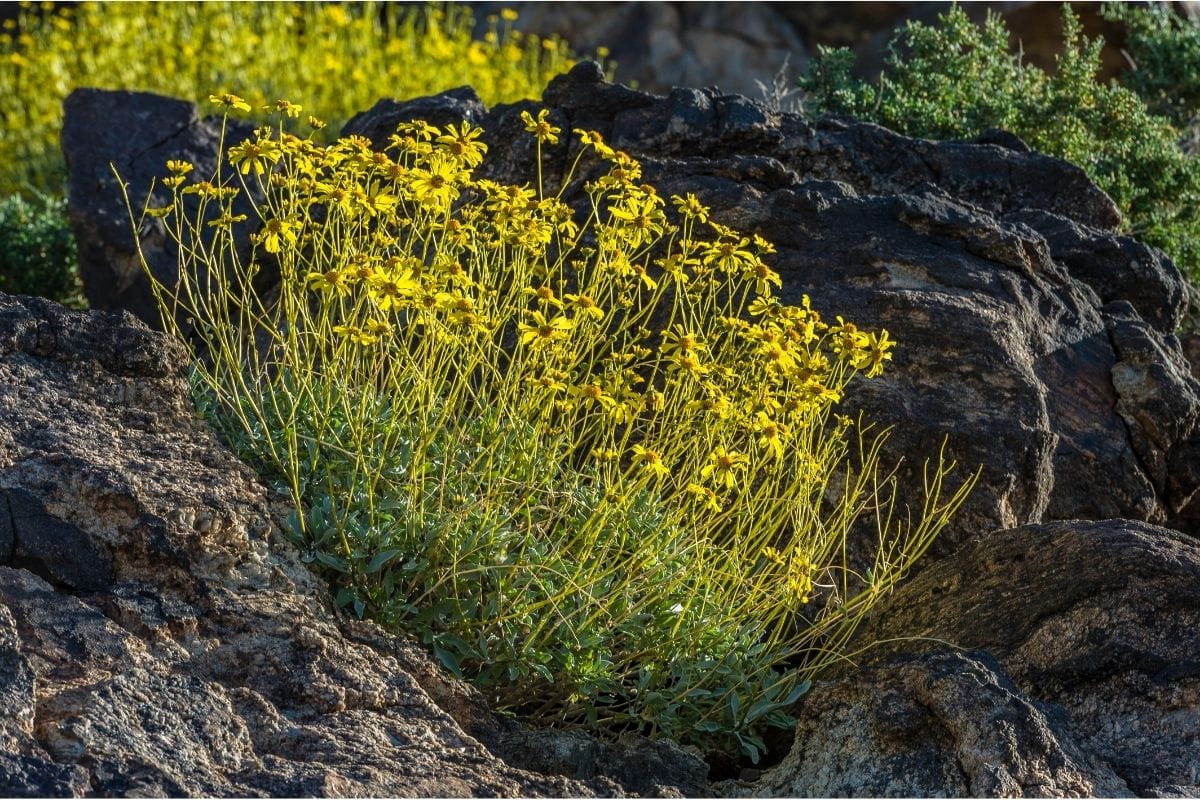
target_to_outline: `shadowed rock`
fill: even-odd
[[[64,120],[61,142],[68,169],[68,211],[79,250],[79,266],[85,294],[92,309],[127,310],[149,324],[159,327],[159,310],[136,247],[130,215],[121,196],[121,181],[127,185],[134,220],[140,220],[152,186],[156,186],[150,206],[166,206],[172,194],[162,186],[168,160],[187,161],[195,166],[187,181],[207,180],[216,170],[223,135],[226,149],[249,138],[253,126],[241,120],[229,119],[223,130],[221,117],[201,118],[196,105],[150,93],[76,89],[64,100]],[[143,253],[150,271],[165,285],[172,288],[178,280],[178,252],[161,221],[147,216],[139,229]],[[246,234],[255,232],[257,219],[244,193],[235,200],[233,213],[250,215]],[[278,270],[266,263],[255,285],[263,290],[278,282]],[[182,201],[189,217],[194,219],[199,202],[196,195],[184,195]],[[250,249],[247,239],[238,250],[244,262],[248,260]],[[252,182],[248,182],[257,201],[263,199]],[[210,242],[213,228],[202,231]]]

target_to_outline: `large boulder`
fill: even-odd
[[[275,521],[284,512],[196,414],[188,396],[185,349],[125,314],[71,312],[45,300],[0,295],[0,796],[189,795],[242,796],[581,796],[624,794],[704,794],[704,762],[672,746],[635,740],[611,746],[582,735],[540,730],[491,714],[474,691],[445,675],[419,648],[368,623],[340,619],[326,589],[282,538]]]
[[[922,572],[875,611],[860,640],[884,643],[855,659],[859,664],[820,684],[797,707],[799,725],[792,753],[751,788],[759,796],[1200,796],[1200,544],[1190,537],[1142,523],[1115,520],[1095,523],[1065,522],[1019,528],[980,538]]]
[[[981,467],[980,483],[937,547],[946,554],[969,532],[1055,519],[1128,517],[1196,532],[1200,524],[1200,387],[1174,333],[1182,317],[1186,287],[1176,267],[1161,252],[1116,232],[1121,219],[1112,201],[1071,164],[1032,152],[1008,133],[990,132],[977,142],[932,142],[907,138],[873,125],[837,119],[808,123],[796,115],[774,113],[743,97],[681,88],[662,98],[605,82],[597,65],[584,63],[550,83],[543,100],[563,131],[590,127],[643,162],[645,178],[664,194],[694,192],[712,207],[715,219],[777,243],[776,267],[783,277],[782,299],[794,302],[807,293],[826,315],[845,313],[861,325],[886,327],[900,343],[891,370],[882,378],[856,383],[846,409],[895,428],[885,455],[894,463],[905,457],[903,496],[919,503],[923,464],[948,440],[948,453],[960,463],[959,480]],[[501,106],[486,113],[472,92],[460,90],[406,104],[387,101],[353,119],[344,131],[382,144],[404,118],[468,118],[485,127],[490,151],[483,172],[496,179],[526,183],[534,173],[535,148],[519,117],[532,103]],[[121,207],[118,193],[89,194],[101,147],[67,150],[72,173],[72,213],[83,251],[105,254],[113,247],[91,210]],[[155,150],[103,148],[103,159],[126,164],[129,174],[154,175],[166,158],[216,159],[197,152],[193,132],[210,123],[189,123],[187,136],[166,136],[182,122],[156,136],[138,135],[161,143]],[[123,93],[88,93],[67,104],[67,130],[82,128],[82,113],[102,114],[106,96],[117,114],[128,114],[132,97]],[[578,137],[564,135],[559,146],[545,149],[543,172],[552,191],[578,153]],[[565,194],[582,202],[581,180]]]

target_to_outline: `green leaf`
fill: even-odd
[[[403,550],[396,548],[383,551],[376,554],[367,565],[366,572],[369,574],[373,574],[379,571],[398,556],[404,552]]]
[[[435,644],[433,648],[434,654],[449,671],[456,677],[460,679],[464,678],[458,659],[451,651],[439,646]]]

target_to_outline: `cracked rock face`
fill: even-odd
[[[862,656],[862,671],[846,670],[818,685],[797,707],[798,737],[788,758],[752,788],[758,796],[1101,796],[1200,797],[1200,546],[1193,538],[1142,523],[1115,520],[1028,526],[979,538],[915,577],[875,611],[860,639],[889,642]]]
[[[272,507],[264,490],[193,412],[188,396],[183,347],[124,314],[71,312],[45,300],[0,295],[0,796],[166,795],[375,796],[582,796],[622,794],[704,794],[704,763],[676,748],[637,740],[612,746],[582,736],[535,730],[490,714],[472,690],[445,676],[414,646],[365,623],[340,620],[324,587],[274,533]]]
[[[895,428],[885,452],[885,464],[902,460],[903,495],[919,501],[923,461],[936,457],[945,438],[949,456],[960,463],[958,479],[981,467],[981,481],[934,551],[949,554],[970,532],[1059,519],[1125,517],[1200,532],[1200,387],[1173,332],[1181,319],[1186,292],[1179,272],[1162,253],[1115,232],[1120,218],[1113,203],[1073,165],[1034,153],[1010,135],[993,131],[974,143],[913,140],[869,124],[832,119],[811,123],[714,90],[676,89],[663,98],[604,82],[597,66],[585,63],[551,83],[543,98],[555,126],[599,130],[610,143],[642,160],[645,178],[664,195],[696,192],[719,221],[776,242],[785,302],[807,293],[827,316],[842,313],[864,327],[886,327],[900,344],[887,375],[854,385],[844,410]],[[168,157],[213,163],[211,123],[177,106],[158,134],[95,142],[81,140],[97,115],[127,125],[159,125],[147,110],[168,101],[153,96],[88,90],[67,101],[64,143],[70,167],[72,216],[82,249],[104,265],[125,263],[131,243],[103,225],[120,200],[96,179],[110,160],[127,165],[134,197],[145,191]],[[485,108],[468,88],[406,103],[386,100],[350,121],[344,130],[383,145],[399,121],[468,119],[484,127],[490,151],[482,171],[490,178],[525,183],[534,173],[534,145],[519,117],[532,103]],[[554,192],[579,149],[577,137],[564,135],[559,146],[545,150],[546,190]],[[151,262],[173,264],[174,254],[151,237]],[[104,270],[85,266],[85,283],[107,286]],[[564,196],[582,203],[581,178]],[[599,166],[585,158],[584,177]]]

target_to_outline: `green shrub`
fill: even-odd
[[[1152,113],[1170,118],[1179,130],[1189,132],[1188,150],[1193,152],[1197,144],[1198,115],[1200,111],[1200,25],[1173,12],[1169,4],[1105,3],[1102,13],[1106,19],[1122,23],[1126,30],[1125,51],[1132,60],[1133,68],[1122,74],[1121,80],[1144,100]]]
[[[42,195],[31,201],[15,194],[0,200],[0,292],[51,297],[77,309],[85,307],[79,278],[76,246],[66,215],[65,200]]]
[[[983,25],[975,25],[961,8],[954,7],[940,17],[938,27],[911,22],[893,37],[885,69],[875,85],[852,77],[853,55],[847,50],[822,48],[801,80],[811,113],[849,114],[913,136],[939,139],[970,138],[990,127],[1007,129],[1021,137],[1035,149],[1076,163],[1113,198],[1127,219],[1128,232],[1165,250],[1193,280],[1200,279],[1200,220],[1196,217],[1200,196],[1200,167],[1179,148],[1179,132],[1166,117],[1155,116],[1134,92],[1115,83],[1103,84],[1097,80],[1102,40],[1088,42],[1069,6],[1063,5],[1065,48],[1052,75],[1010,53],[1008,31],[1000,17],[991,14]]]
[[[198,181],[190,164],[170,162],[162,190],[130,218],[136,232],[158,223],[180,244],[180,285],[156,285],[166,327],[190,317],[204,357],[194,367],[198,402],[236,448],[293,499],[292,535],[306,558],[330,574],[343,606],[421,639],[451,669],[475,681],[499,707],[613,734],[632,729],[759,757],[764,725],[789,726],[784,709],[842,649],[861,617],[921,555],[973,483],[939,501],[945,465],[929,472],[927,503],[914,524],[892,519],[895,483],[876,470],[881,437],[833,412],[854,375],[882,372],[894,346],[886,331],[866,332],[839,318],[831,324],[807,304],[785,307],[772,295],[780,277],[765,263],[772,246],[714,223],[694,196],[663,199],[641,181],[639,164],[582,130],[573,173],[586,169],[591,214],[580,216],[541,186],[508,186],[473,177],[484,150],[478,128],[403,124],[385,154],[352,137],[326,146],[286,133],[282,122],[229,151],[228,165]],[[265,191],[253,258],[242,263],[230,243],[245,220],[230,209],[248,181]],[[846,535],[864,512],[879,512],[877,560],[864,575],[844,563]],[[267,308],[250,287],[260,258],[277,260],[283,277],[279,300]],[[524,120],[539,149],[566,146],[544,111]],[[216,98],[237,109],[238,97]]]

